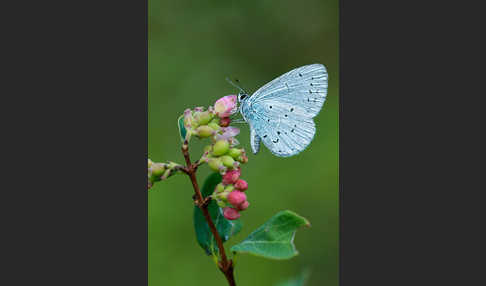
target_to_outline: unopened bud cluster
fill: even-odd
[[[240,179],[241,173],[241,169],[238,168],[227,172],[224,175],[221,183],[217,185],[212,196],[212,197],[217,203],[219,207],[223,208],[223,214],[226,219],[231,220],[238,219],[240,216],[240,212],[245,210],[249,207],[249,203],[246,195],[244,192],[248,189],[248,185],[246,181]]]
[[[182,166],[179,165],[173,162],[163,163],[156,163],[149,159],[148,160],[148,190],[152,187],[155,182],[167,179],[169,177],[175,174]]]
[[[236,147],[239,143],[235,137],[240,132],[238,128],[228,126],[231,122],[229,116],[237,111],[237,99],[235,95],[228,95],[217,100],[215,104],[206,110],[202,107],[198,107],[193,110],[187,109],[184,113],[184,126],[187,131],[186,139],[191,138],[191,136],[195,136],[199,138],[211,138],[212,143],[205,147],[201,162],[207,163],[212,170],[223,174],[227,171],[239,168],[240,164],[247,163],[248,159],[244,150]]]

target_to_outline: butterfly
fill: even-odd
[[[321,64],[311,64],[294,69],[269,82],[260,88],[250,96],[241,88],[238,96],[239,110],[245,122],[250,126],[250,144],[254,155],[259,152],[261,140],[273,155],[280,157],[289,157],[297,154],[304,150],[311,142],[315,134],[315,124],[313,119],[320,111],[326,98],[328,85],[328,75],[325,66]]]

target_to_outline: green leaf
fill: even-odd
[[[293,242],[296,230],[302,226],[310,226],[310,223],[304,218],[289,210],[285,210],[278,213],[264,224],[254,231],[244,240],[231,248],[231,252],[248,253],[254,255],[272,259],[288,259],[298,254],[298,253]]]
[[[183,143],[186,138],[187,132],[187,131],[184,125],[184,117],[182,114],[178,119],[178,124],[181,140]]]
[[[225,242],[240,231],[242,227],[242,222],[239,220],[233,220],[231,221],[224,218],[222,210],[215,201],[211,201],[208,206],[208,210],[219,234],[224,242]],[[218,253],[218,247],[202,212],[196,205],[194,211],[194,224],[198,243],[205,251],[209,255]],[[206,180],[201,191],[204,198],[212,194],[217,184],[219,184],[222,180],[222,176],[218,173],[212,173]]]
[[[310,272],[308,269],[304,269],[298,276],[288,280],[279,283],[275,286],[304,286],[308,279]]]

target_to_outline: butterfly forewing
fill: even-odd
[[[303,116],[313,117],[317,115],[321,109],[327,95],[328,79],[326,68],[321,64],[312,64],[292,70],[268,83],[256,91],[249,99],[252,105],[268,102],[278,102],[291,104],[294,109],[298,109]]]
[[[244,116],[249,122],[254,131],[261,139],[269,150],[277,156],[286,157],[294,155],[305,149],[313,139],[315,132],[315,125],[312,118],[320,112],[327,93],[327,73],[325,67],[320,64],[314,64],[295,69],[279,77],[265,85],[254,93],[244,104],[246,105],[242,110]]]

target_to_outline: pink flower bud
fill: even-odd
[[[231,121],[232,120],[228,117],[224,117],[226,118],[221,118],[220,122],[219,123],[221,127],[226,127],[230,125]]]
[[[236,208],[240,211],[246,210],[249,206],[249,202],[247,201],[245,201]]]
[[[188,129],[194,128],[198,127],[195,125],[197,125],[192,115],[192,111],[190,109],[186,109],[184,112],[184,126]]]
[[[240,216],[239,212],[236,209],[228,207],[225,207],[223,210],[223,215],[226,219],[230,220],[234,220],[239,218]]]
[[[241,179],[238,179],[234,185],[235,188],[241,191],[244,191],[248,189],[248,183],[245,181]]]
[[[248,161],[248,157],[246,155],[242,154],[241,156],[237,158],[237,162],[238,161],[243,164],[247,163]]]
[[[223,176],[222,183],[226,185],[235,183],[239,178],[241,174],[241,173],[240,169],[236,169],[225,172],[227,173]]]
[[[228,196],[227,199],[229,203],[236,207],[246,201],[246,196],[243,192],[235,190],[236,191],[232,191]]]
[[[229,116],[237,111],[236,105],[237,103],[237,96],[235,95],[229,95],[221,98],[217,100],[214,106],[214,109],[216,113],[217,113],[219,117],[224,118]]]

